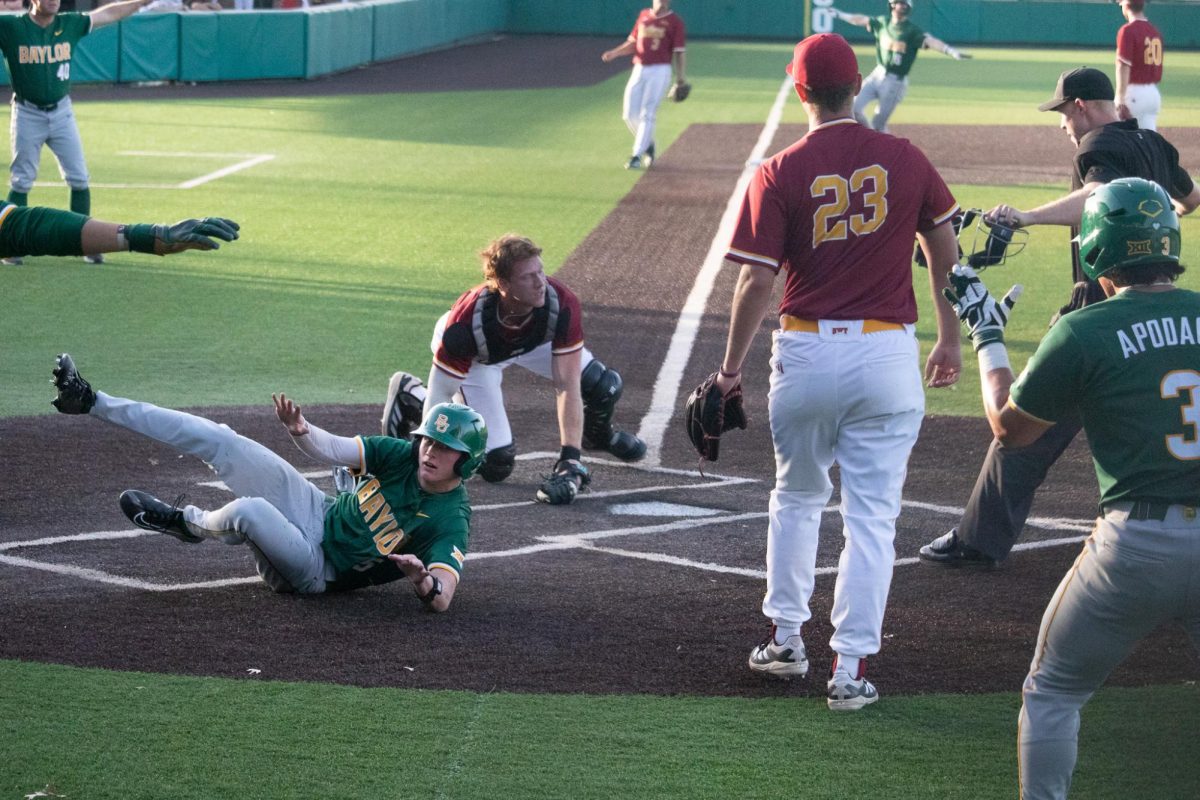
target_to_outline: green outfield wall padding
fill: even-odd
[[[351,3],[317,8],[307,15],[308,21],[307,49],[305,77],[311,78],[348,69],[370,62],[373,57],[373,28],[374,8]]]
[[[199,82],[220,80],[220,70],[218,56],[220,42],[218,35],[218,14],[185,13],[176,15],[180,26],[179,44],[180,48],[180,64],[179,77],[181,81]]]
[[[125,82],[172,80],[178,79],[180,70],[180,24],[176,14],[137,14],[120,24],[120,55],[118,67],[118,80]],[[216,12],[193,12],[195,16],[215,16]]]
[[[294,11],[260,11],[262,12],[217,13],[219,46],[217,56],[220,80],[287,78],[300,78],[306,75],[306,38],[308,14]]]
[[[508,0],[374,0],[366,4],[374,9],[374,39],[372,60],[383,61],[448,45],[506,29],[508,22]]]
[[[94,31],[80,41],[72,58],[72,80],[81,82],[94,81],[112,82],[118,80],[119,68],[119,42],[120,38],[119,25],[110,25]],[[8,73],[6,68],[4,72],[5,82],[8,83]]]

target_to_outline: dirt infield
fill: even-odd
[[[556,447],[550,389],[513,373],[510,413],[523,459],[505,484],[470,483],[476,514],[470,557],[450,614],[426,615],[403,582],[342,595],[312,598],[273,595],[256,579],[247,550],[213,543],[189,547],[166,537],[132,531],[115,504],[119,491],[132,486],[210,506],[230,499],[202,464],[93,419],[52,416],[0,419],[0,439],[40,455],[36,466],[8,458],[0,462],[5,501],[0,508],[0,614],[5,621],[0,657],[184,674],[300,680],[366,685],[489,690],[760,696],[822,694],[840,522],[835,512],[824,516],[813,621],[805,629],[817,679],[779,684],[746,670],[745,657],[767,628],[761,613],[767,496],[773,469],[762,372],[746,375],[751,429],[730,437],[716,475],[700,476],[676,423],[668,431],[660,470],[595,460],[595,490],[568,508],[539,507],[530,498]],[[884,629],[885,645],[870,668],[884,693],[1012,691],[1027,669],[1042,609],[1079,549],[1072,543],[1022,550],[994,573],[945,571],[910,562],[918,547],[956,522],[990,438],[982,419],[928,418],[911,462],[897,538],[898,563]],[[693,126],[682,135],[567,261],[558,275],[584,297],[588,346],[626,378],[617,423],[635,429],[645,413],[677,316],[758,130],[757,126]],[[1041,130],[916,127],[897,129],[926,148],[935,163],[952,163],[974,182],[1060,181],[1070,144]],[[1048,543],[1083,536],[1095,511],[1097,489],[1085,442],[1071,446],[1038,497],[1024,541]],[[1168,627],[1148,639],[1112,681],[1125,685],[1196,680],[1200,672],[1181,630]],[[733,274],[721,275],[683,381],[688,387],[719,362]],[[266,407],[200,410],[275,449],[302,470],[312,469]],[[312,408],[312,420],[340,434],[377,430],[379,409],[362,405]],[[395,63],[390,85],[404,87],[415,60]],[[759,335],[748,364],[765,365],[769,337]],[[1182,138],[1200,157],[1200,131]],[[115,385],[100,389],[136,396],[137,387]],[[1004,171],[1016,152],[1026,171]],[[791,127],[780,132],[779,145],[800,134]],[[487,47],[470,52],[476,71]]]

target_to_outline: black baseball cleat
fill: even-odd
[[[53,378],[52,382],[58,391],[58,396],[50,402],[60,412],[66,414],[84,414],[90,411],[96,400],[96,395],[89,383],[80,376],[70,355],[64,352],[56,358],[56,366],[52,371]]]
[[[604,449],[617,458],[629,462],[635,462],[643,458],[646,452],[646,443],[635,435],[621,431],[614,431],[608,444]]]
[[[951,567],[969,567],[981,569],[994,569],[998,563],[995,559],[964,543],[959,539],[956,527],[919,549],[919,559],[930,564]]]
[[[642,160],[644,168],[649,169],[655,161],[656,155],[656,150],[655,145],[652,141],[649,146],[643,154],[642,156]]]
[[[625,169],[630,170],[640,170],[642,167],[642,162],[640,157],[634,154],[625,165]]]
[[[170,535],[186,543],[201,543],[205,539],[190,532],[184,520],[182,510],[176,506],[169,505],[148,493],[133,489],[124,491],[120,496],[119,503],[122,511],[137,527],[146,530]]]

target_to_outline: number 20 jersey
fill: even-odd
[[[730,261],[788,272],[780,312],[800,318],[846,320],[873,319],[898,323],[915,323],[918,315],[912,284],[912,250],[916,231],[926,232],[948,221],[959,205],[923,152],[906,140],[872,130],[846,118],[819,125],[790,147],[761,164],[749,186],[727,256]]]

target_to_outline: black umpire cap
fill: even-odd
[[[1054,97],[1050,100],[1038,106],[1040,111],[1052,111],[1073,100],[1114,100],[1115,95],[1112,83],[1106,74],[1099,70],[1088,67],[1080,67],[1062,73],[1058,80]]]

